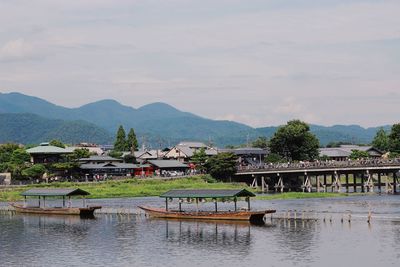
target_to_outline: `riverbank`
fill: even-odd
[[[216,182],[205,174],[204,176],[196,176],[185,178],[170,179],[166,180],[160,179],[139,179],[135,178],[120,180],[114,180],[102,182],[78,183],[67,182],[31,185],[16,187],[9,187],[0,189],[0,201],[17,201],[23,199],[20,193],[31,188],[71,188],[78,187],[83,190],[88,191],[91,195],[87,198],[111,198],[136,197],[157,196],[169,190],[174,189],[225,189],[248,188],[248,186],[242,183],[228,183]]]
[[[267,194],[263,195],[259,195],[258,194],[257,199],[262,200],[267,200],[288,199],[297,199],[318,198],[325,198],[340,197],[344,197],[358,195],[363,195],[359,193],[351,193],[353,194],[346,193],[342,193],[320,192],[283,192],[285,193]]]
[[[138,179],[134,178],[121,180],[114,180],[102,182],[78,183],[67,182],[44,184],[39,184],[15,187],[8,187],[0,189],[0,201],[5,202],[19,201],[23,199],[20,193],[31,188],[74,188],[78,187],[92,194],[87,197],[92,199],[105,198],[143,197],[150,196],[157,196],[171,189],[235,189],[244,188],[255,191],[243,183],[228,183],[216,182],[207,175],[184,178],[170,179],[166,180],[160,179]],[[257,199],[263,200],[286,199],[316,198],[339,197],[344,197],[350,195],[345,193],[318,193],[286,192],[284,193],[258,195]]]

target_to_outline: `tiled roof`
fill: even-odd
[[[90,193],[86,191],[82,190],[78,188],[69,188],[61,189],[63,188],[59,188],[55,189],[30,189],[20,194],[23,196],[65,196],[84,195],[90,195]]]
[[[160,197],[169,198],[218,198],[239,197],[253,197],[256,195],[255,194],[245,189],[210,189],[212,190],[206,189],[201,189],[199,190],[171,190],[161,195],[160,196]]]
[[[32,154],[64,154],[73,153],[63,148],[58,147],[49,145],[41,145],[28,149],[27,148],[27,153]]]
[[[108,161],[113,162],[111,161],[121,162],[122,160],[123,159],[119,159],[108,156],[91,156],[88,158],[82,158],[78,160],[81,161]]]
[[[187,165],[176,160],[148,160],[147,162],[159,168],[188,168],[188,166]]]

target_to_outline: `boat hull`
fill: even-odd
[[[50,207],[46,208],[38,207],[25,207],[21,205],[13,203],[10,205],[15,208],[16,212],[22,213],[41,214],[63,215],[78,215],[84,217],[91,217],[94,215],[94,211],[101,208],[101,206],[92,206],[80,208],[76,207],[72,208],[64,208]]]
[[[255,223],[259,223],[263,222],[265,214],[274,213],[277,211],[275,210],[253,211],[240,211],[212,212],[204,211],[194,212],[166,211],[165,209],[155,208],[150,207],[138,206],[138,207],[146,212],[149,216],[159,218],[184,219],[209,220],[218,220],[241,221],[249,221]]]

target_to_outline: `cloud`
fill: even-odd
[[[400,83],[400,35],[400,0],[332,0],[320,1],[298,0],[254,0],[250,1],[240,0],[122,0],[116,4],[113,0],[53,1],[49,0],[31,1],[5,1],[0,10],[0,87],[44,97],[60,105],[75,106],[103,98],[113,98],[131,106],[139,106],[156,101],[171,103],[178,108],[211,118],[235,120],[255,126],[278,125],[296,117],[314,123],[332,124],[337,123],[360,123],[364,125],[373,125],[396,120],[394,103],[399,97],[383,97],[388,93],[397,91]]]
[[[35,54],[35,51],[33,45],[23,39],[15,39],[17,40],[13,40],[9,41],[2,46],[0,48],[0,61],[4,61],[8,62],[13,61],[30,60],[36,58],[38,54]]]
[[[313,113],[308,111],[308,109],[300,102],[301,100],[297,100],[293,97],[287,97],[283,99],[283,101],[274,109],[273,113],[277,116],[281,118],[286,118],[286,120],[297,119],[301,119],[306,121],[307,122],[312,122],[314,123],[319,122],[319,118]]]

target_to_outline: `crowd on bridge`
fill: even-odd
[[[388,166],[400,164],[400,158],[389,159],[376,158],[372,159],[368,159],[350,160],[343,161],[327,160],[323,161],[321,160],[309,161],[305,161],[277,163],[270,163],[248,164],[240,164],[238,167],[238,171],[259,170],[274,170],[289,169],[293,169],[332,168],[340,168],[363,167]]]

